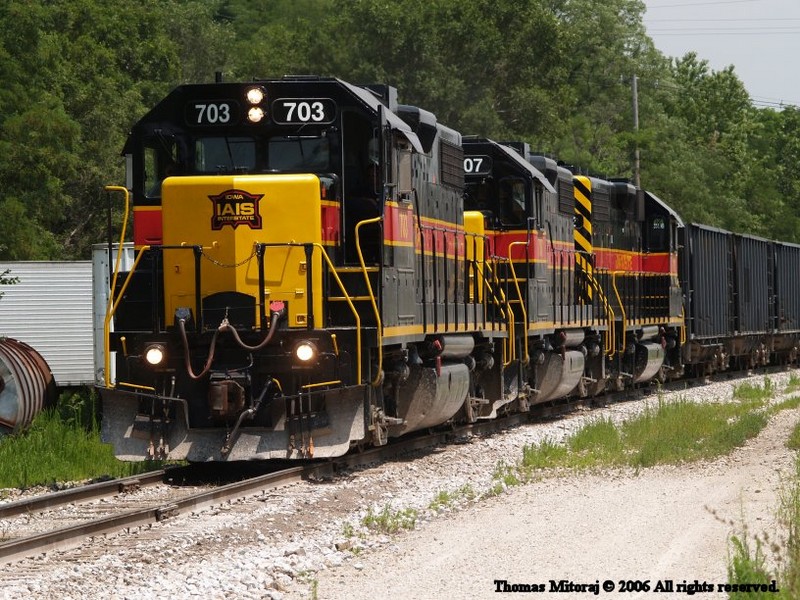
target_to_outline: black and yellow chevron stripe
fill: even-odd
[[[575,217],[574,240],[576,255],[576,280],[578,297],[582,304],[592,304],[593,292],[591,282],[594,275],[592,233],[592,187],[591,180],[584,176],[575,176],[573,182],[575,203],[574,207]]]

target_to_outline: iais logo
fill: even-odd
[[[242,190],[234,189],[225,191],[218,195],[209,197],[213,204],[213,215],[211,221],[211,230],[219,230],[228,224],[234,229],[238,226],[243,224],[248,226],[252,229],[262,229],[262,220],[259,211],[259,201],[263,198],[263,194],[254,195]]]

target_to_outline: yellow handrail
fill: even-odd
[[[361,381],[361,334],[360,317],[352,302],[350,297],[333,264],[324,247],[319,243],[313,243],[314,247],[320,249],[322,256],[326,262],[331,273],[339,286],[350,309],[354,316],[356,323],[356,336],[357,370],[357,380],[360,385]],[[333,345],[336,345],[335,340]]]
[[[609,317],[608,322],[610,329],[606,337],[605,346],[607,356],[610,358],[614,356],[616,352],[613,342],[615,330],[615,314],[598,281],[592,276],[590,280],[591,285],[599,295]]]
[[[105,386],[109,388],[113,387],[110,382],[110,323],[121,301],[135,271],[145,251],[151,248],[148,244],[140,248],[133,265],[115,299],[113,295],[113,286],[109,293],[109,305],[104,322],[104,330],[105,374],[104,372]],[[117,272],[114,273],[113,281],[116,281],[117,276]],[[123,249],[121,245],[118,250],[119,255]]]
[[[380,385],[382,379],[381,375],[382,367],[382,323],[372,287],[366,268],[360,243],[360,229],[363,225],[367,225],[382,222],[382,216],[361,221],[355,226],[356,247],[359,260],[367,287],[376,320],[377,347],[378,353],[378,363],[375,378],[372,382],[373,387]]]
[[[625,340],[627,323],[627,319],[626,312],[619,293],[616,282],[616,276],[625,272],[622,271],[616,271],[612,273],[612,285],[618,301],[621,310],[622,316],[622,341],[624,346]]]
[[[515,246],[529,246],[528,241],[524,242],[514,242],[510,243],[508,252],[509,256],[509,264],[513,280],[520,303],[520,305],[523,317],[523,338],[524,356],[522,362],[523,365],[527,365],[529,361],[528,336],[528,318],[524,300],[520,290],[512,257],[512,248]],[[513,313],[513,312],[509,306],[509,310]]]
[[[104,350],[105,354],[104,361],[104,379],[106,387],[110,387],[110,355],[109,351],[110,347],[110,319],[109,315],[113,304],[113,293],[115,288],[121,262],[122,252],[129,215],[130,205],[130,194],[127,188],[120,186],[110,185],[103,188],[108,192],[122,192],[124,195],[125,208],[120,237],[120,242],[112,278],[106,310],[106,316],[104,324]]]
[[[497,289],[490,285],[488,290],[491,294],[493,303],[498,307],[501,317],[505,317],[508,323],[508,340],[503,347],[503,366],[507,367],[511,365],[515,358],[515,325],[512,311],[501,286],[499,284],[498,274],[493,270],[488,262],[486,265],[489,271]],[[500,257],[495,257],[495,260],[500,260]]]

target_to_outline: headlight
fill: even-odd
[[[295,348],[295,356],[302,362],[306,363],[314,359],[317,353],[317,349],[313,343],[308,341],[302,341]]]
[[[258,107],[251,107],[248,112],[248,120],[252,123],[257,123],[261,121],[264,117],[264,112],[262,108]]]
[[[265,95],[265,90],[261,87],[253,87],[248,90],[246,94],[247,101],[252,105],[257,105],[263,102]]]
[[[153,344],[146,347],[144,355],[146,360],[150,365],[155,366],[160,364],[164,361],[166,354],[164,346],[160,344]]]

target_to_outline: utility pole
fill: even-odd
[[[638,79],[635,73],[632,78],[632,91],[633,113],[633,123],[635,135],[634,173],[634,183],[638,189],[640,186],[640,153],[638,141],[639,124],[638,105]]]

